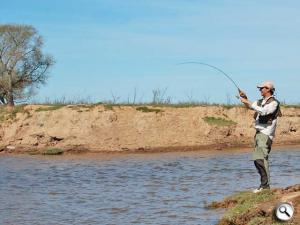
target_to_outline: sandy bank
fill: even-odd
[[[52,148],[62,149],[66,152],[84,152],[88,151],[97,152],[117,152],[178,151],[208,149],[215,149],[219,150],[237,147],[251,147],[254,134],[253,123],[253,112],[242,107],[203,106],[178,108],[174,107],[130,106],[84,105],[52,106],[40,105],[27,105],[11,111],[3,107],[1,109],[0,139],[1,151],[14,152],[39,151],[43,149]],[[283,115],[280,119],[274,145],[300,144],[300,108],[282,108]]]

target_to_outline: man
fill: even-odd
[[[254,120],[255,118],[255,127],[256,131],[255,138],[255,147],[252,156],[253,160],[261,179],[261,183],[259,187],[252,192],[257,193],[265,189],[270,189],[270,182],[269,165],[268,161],[272,143],[273,139],[275,135],[275,131],[277,123],[277,117],[282,115],[281,114],[279,101],[275,99],[274,94],[275,89],[273,83],[269,81],[267,81],[257,86],[263,98],[259,100],[252,103],[248,99],[246,95],[242,90],[240,93],[240,97],[241,102],[245,104],[249,108],[255,111]]]

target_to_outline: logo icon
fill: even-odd
[[[293,206],[289,203],[280,203],[276,208],[276,209],[275,213],[277,218],[282,221],[287,221],[291,219],[292,219],[292,218],[294,214],[294,210]]]

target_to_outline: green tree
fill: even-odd
[[[34,27],[29,25],[19,25],[15,24],[1,25],[0,23],[0,103],[12,106],[14,105],[16,100],[23,100],[33,95],[35,89],[46,82],[49,68],[54,64],[53,58],[49,55],[43,53],[42,50],[43,42],[42,38]]]

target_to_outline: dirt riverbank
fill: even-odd
[[[60,149],[65,152],[118,152],[177,151],[211,149],[220,150],[237,147],[251,147],[254,134],[253,121],[253,112],[242,107],[204,106],[190,107],[165,107],[143,106],[113,106],[101,104],[97,105],[70,105],[64,106],[48,105],[33,105],[19,106],[14,109],[1,107],[0,142],[1,152],[12,152],[43,151],[49,148]],[[283,117],[279,118],[279,122],[274,145],[300,144],[300,108],[282,107]]]

